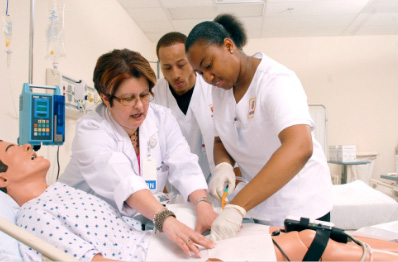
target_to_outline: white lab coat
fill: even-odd
[[[247,91],[240,101],[236,104],[232,89],[226,90],[217,88],[213,90],[214,113],[215,133],[219,135],[227,151],[238,164],[245,179],[249,181],[253,179],[269,160],[272,155],[281,145],[278,135],[281,131],[288,127],[299,124],[306,124],[314,129],[314,123],[310,117],[305,93],[300,82],[294,73],[265,55],[260,53],[254,56],[262,60]],[[332,189],[331,178],[325,155],[320,145],[313,136],[313,154],[301,171],[289,182],[277,192],[249,212],[251,216],[260,219],[271,220],[271,225],[281,226],[288,215],[308,217],[314,219],[322,217],[332,209]],[[278,172],[273,175],[278,176]]]
[[[92,112],[78,120],[76,134],[72,146],[72,158],[65,171],[59,181],[79,189],[98,195],[114,206],[124,215],[135,215],[136,211],[127,206],[124,201],[132,194],[148,187],[139,169],[143,167],[143,163],[148,157],[149,152],[156,165],[157,179],[157,190],[150,190],[154,193],[162,192],[167,180],[181,193],[185,200],[194,191],[200,189],[207,189],[207,185],[200,168],[197,156],[191,153],[188,145],[180,130],[178,123],[167,108],[150,103],[146,118],[139,129],[140,161],[140,168],[138,164],[138,160],[127,132],[114,120],[105,106],[101,104]]]
[[[214,170],[214,161],[213,157],[214,137],[213,112],[212,93],[212,86],[206,83],[201,76],[197,74],[196,77],[196,82],[189,106],[186,114],[183,113],[179,107],[175,98],[171,92],[167,80],[163,78],[159,80],[153,90],[154,94],[155,94],[153,102],[164,106],[170,108],[172,113],[176,118],[181,128],[182,133],[188,142],[192,153],[196,154],[199,158],[199,163],[206,178],[208,181],[210,175]]]

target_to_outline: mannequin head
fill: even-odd
[[[42,193],[47,186],[46,181],[46,175],[51,163],[42,156],[38,156],[32,149],[31,145],[26,144],[21,146],[0,140],[0,188],[6,188],[8,194],[16,200],[21,205],[32,198],[36,197],[38,193]]]

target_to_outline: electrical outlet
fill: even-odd
[[[46,71],[46,85],[49,86],[61,86],[61,81],[62,77],[60,72],[56,69],[52,68],[47,68]]]

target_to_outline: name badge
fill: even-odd
[[[144,159],[142,162],[142,175],[147,184],[149,189],[152,191],[156,190],[157,188],[157,176],[155,160],[151,158],[152,159]]]
[[[256,107],[256,97],[252,98],[249,101],[248,117],[251,118],[253,118],[255,113]]]

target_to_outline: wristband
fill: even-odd
[[[210,204],[211,204],[211,203],[208,198],[209,197],[202,197],[200,198],[196,201],[194,205],[195,205],[195,208],[197,206],[199,202],[204,201]]]
[[[238,181],[243,182],[246,180],[244,178],[240,176],[236,176],[235,180]]]

